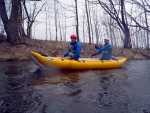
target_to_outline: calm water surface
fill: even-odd
[[[74,72],[69,71],[42,70],[32,62],[0,62],[0,113],[150,113],[150,61],[146,60],[137,60],[133,61],[128,61],[121,69],[105,70],[72,71]]]

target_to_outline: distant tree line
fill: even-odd
[[[146,0],[88,0],[82,0],[82,9],[81,6],[81,2],[78,0],[72,0],[73,5],[68,4],[64,3],[60,0],[53,0],[54,27],[55,29],[55,36],[56,37],[52,36],[52,32],[51,18],[49,14],[52,13],[49,11],[53,4],[49,5],[46,3],[41,5],[41,7],[37,9],[36,2],[34,3],[33,8],[30,12],[26,5],[27,0],[0,0],[0,5],[1,29],[1,35],[5,32],[7,36],[7,42],[11,44],[19,43],[23,38],[33,38],[32,34],[33,30],[33,24],[35,23],[37,15],[43,10],[45,6],[45,12],[46,36],[46,40],[48,40],[48,36],[50,37],[49,40],[66,41],[66,32],[68,28],[66,20],[67,19],[72,17],[67,17],[66,13],[71,12],[74,14],[74,25],[70,26],[70,27],[74,28],[78,41],[86,42],[90,44],[95,42],[99,44],[102,40],[102,37],[109,37],[112,45],[115,47],[132,48],[146,48],[148,51],[150,48],[150,36],[149,32],[150,32],[149,26],[150,8],[150,1]],[[27,22],[27,29],[25,30],[24,24],[24,20],[28,21]],[[82,11],[82,15],[79,15],[79,10]],[[29,0],[32,1],[42,1],[40,0]],[[11,6],[11,8],[8,7]],[[80,3],[80,8],[79,6]]]

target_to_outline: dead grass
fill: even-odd
[[[37,52],[41,54],[45,54],[49,56],[55,56],[53,57],[59,56],[63,56],[66,51],[68,46],[69,46],[69,42],[64,42],[46,41],[40,40],[26,39],[22,44],[18,45],[12,46],[7,43],[4,43],[0,44],[0,61],[7,61],[20,60],[18,61],[27,60],[31,60],[27,52],[27,48],[33,51]],[[129,59],[139,60],[140,59],[150,59],[150,51],[139,49],[128,49],[114,48],[113,51],[113,56],[121,56],[126,57]],[[81,57],[91,57],[91,54],[97,51],[96,50],[94,47],[94,44],[90,44],[90,45],[86,43],[82,43],[82,46],[83,48],[81,53]],[[96,56],[94,57],[100,57],[98,56],[100,55]]]

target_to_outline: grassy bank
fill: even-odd
[[[1,43],[0,46],[0,61],[12,61],[17,60],[22,61],[27,60],[31,60],[27,52],[27,48],[31,50],[42,54],[46,54],[47,55],[56,57],[57,56],[64,56],[62,55],[66,52],[68,45],[69,47],[69,42],[64,42],[46,41],[40,40],[26,39],[22,44],[18,45],[16,45],[12,46],[7,43]],[[127,49],[117,48],[113,48],[113,56],[121,56],[126,57],[129,59],[135,60],[150,59],[150,51],[145,50],[141,49]],[[90,44],[90,45],[86,43],[82,43],[83,49],[81,55],[81,57],[90,57],[92,53],[96,52],[96,49],[94,48],[94,44]],[[100,57],[99,54],[98,56],[94,56],[96,57]]]

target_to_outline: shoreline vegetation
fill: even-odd
[[[18,44],[13,46],[7,43],[0,43],[0,61],[30,61],[31,59],[27,52],[27,49],[34,51],[38,53],[43,54],[54,57],[62,57],[67,50],[67,46],[68,47],[70,42],[58,41],[57,42],[55,41],[38,40],[36,39],[26,39],[22,42],[24,43]],[[129,59],[127,60],[146,60],[150,59],[150,51],[148,51],[145,49],[130,49],[114,48],[113,46],[113,56],[117,56],[126,57]],[[96,52],[96,50],[94,47],[95,44],[81,43],[83,48],[80,56],[83,58],[90,58],[92,53]],[[100,58],[100,55],[97,55],[96,58]]]

